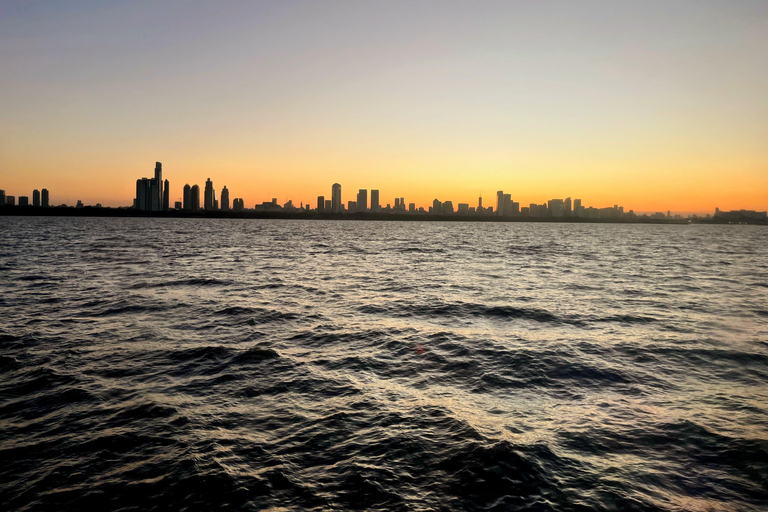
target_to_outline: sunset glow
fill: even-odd
[[[210,177],[219,191],[225,185],[248,206],[273,199],[313,203],[319,195],[329,196],[332,182],[342,183],[345,202],[360,188],[379,189],[383,206],[399,197],[426,207],[434,198],[477,204],[478,195],[490,202],[501,188],[523,205],[572,196],[597,207],[619,204],[636,211],[714,212],[714,208],[768,209],[768,8],[764,2],[645,2],[629,4],[598,2],[394,2],[274,3],[177,1],[126,3],[77,2],[65,8],[57,3],[11,1],[0,10],[0,56],[4,77],[0,95],[0,187],[14,195],[30,195],[34,188],[49,188],[52,202],[130,206],[137,177],[151,175],[155,161],[161,161],[175,202],[185,183],[202,185]]]

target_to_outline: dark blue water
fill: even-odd
[[[0,225],[0,510],[630,510],[755,511],[768,509],[768,228],[741,226],[697,226],[45,218],[4,218]]]

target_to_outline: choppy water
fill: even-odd
[[[689,226],[53,218],[3,218],[0,226],[0,510],[349,510],[765,510],[768,498],[768,228],[738,226]]]

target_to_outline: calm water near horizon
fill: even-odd
[[[0,510],[570,510],[759,511],[768,506],[768,228],[752,226],[308,221],[279,220],[3,217],[0,226]]]

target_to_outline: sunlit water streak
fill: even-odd
[[[45,218],[0,218],[0,510],[260,510],[272,508],[334,510],[763,510],[768,502],[768,229],[743,226],[697,226]]]

